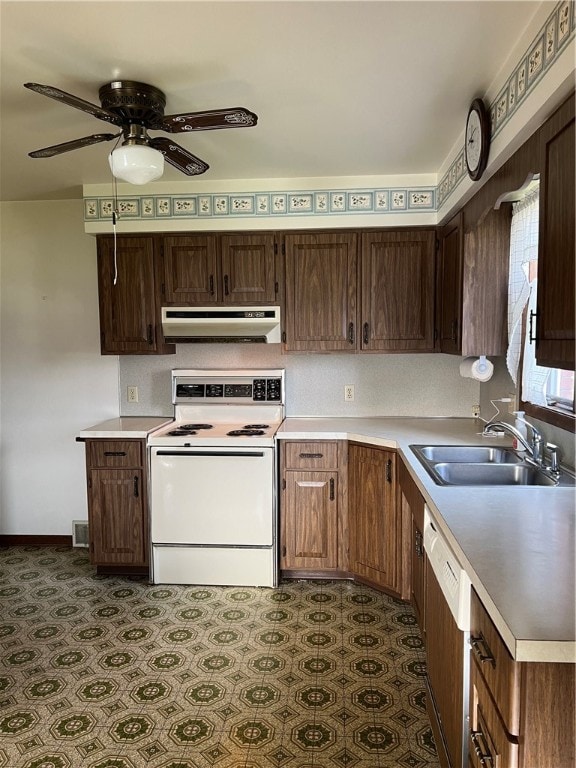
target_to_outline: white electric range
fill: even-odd
[[[149,435],[152,578],[154,583],[276,586],[278,581],[277,534],[276,454],[275,433],[285,417],[284,369],[250,370],[180,370],[172,370],[172,398],[174,405],[174,422]]]

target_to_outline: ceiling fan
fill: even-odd
[[[144,184],[162,176],[164,160],[188,176],[196,176],[205,172],[210,166],[168,137],[149,137],[148,130],[157,130],[174,133],[256,126],[258,118],[256,114],[241,107],[168,115],[164,115],[166,100],[165,94],[155,86],[130,80],[123,80],[106,83],[98,90],[101,107],[54,87],[35,83],[24,83],[26,88],[59,101],[88,113],[99,119],[121,128],[119,133],[99,133],[43,148],[29,153],[32,158],[49,157],[86,146],[123,137],[122,144],[110,153],[110,163],[113,175],[134,184]]]

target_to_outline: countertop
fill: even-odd
[[[82,430],[78,435],[79,439],[94,439],[98,438],[119,439],[142,439],[147,438],[149,434],[164,425],[172,421],[172,418],[167,417],[124,416],[106,420],[86,429]]]
[[[575,491],[569,487],[444,487],[436,485],[409,447],[413,444],[472,444],[509,446],[509,438],[482,438],[480,420],[462,418],[341,418],[288,417],[276,435],[281,440],[337,439],[396,449],[402,457],[451,547],[470,577],[472,584],[485,606],[514,658],[519,661],[538,662],[576,662],[575,572]]]

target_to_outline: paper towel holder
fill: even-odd
[[[485,355],[480,355],[478,359],[478,368],[479,372],[483,373],[488,370],[487,356]]]

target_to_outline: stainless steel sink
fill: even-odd
[[[453,462],[451,463],[435,463],[431,468],[431,475],[438,477],[441,484],[450,485],[480,485],[553,486],[557,484],[554,479],[537,468],[526,464],[503,464],[461,463]]]
[[[543,487],[566,486],[575,486],[575,476],[563,469],[556,476],[536,466],[511,449],[497,446],[423,445],[411,445],[410,447],[434,481],[439,485],[452,486],[539,486]]]
[[[514,450],[501,447],[479,446],[444,445],[422,446],[413,444],[412,449],[419,458],[431,462],[489,463],[506,464],[520,463],[522,459]]]

